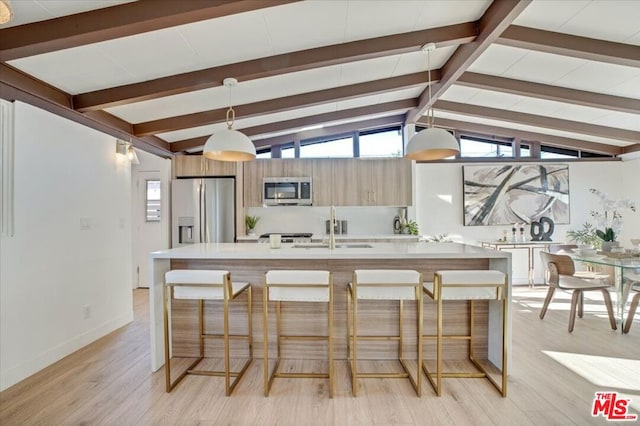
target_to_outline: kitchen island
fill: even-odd
[[[511,254],[458,243],[422,243],[399,242],[358,244],[332,249],[310,245],[303,245],[283,244],[280,249],[271,249],[268,244],[198,244],[150,253],[150,279],[151,369],[156,372],[164,363],[163,305],[162,301],[164,274],[171,269],[218,269],[231,271],[232,280],[249,282],[253,287],[253,323],[254,349],[262,346],[262,290],[265,272],[271,269],[318,269],[331,271],[333,275],[335,305],[334,312],[334,350],[336,359],[346,359],[346,288],[355,269],[415,269],[422,273],[424,281],[432,281],[435,271],[450,269],[488,269],[502,271],[511,277]],[[480,305],[476,312],[476,325],[479,335],[488,335],[488,339],[479,339],[475,350],[499,367],[500,363],[502,330],[501,321],[502,306],[500,302],[491,301]],[[197,345],[197,334],[193,335],[195,306],[194,301],[176,300],[173,306],[173,354],[179,356],[191,356]],[[362,332],[389,334],[397,329],[397,301],[374,301],[359,316]],[[326,307],[319,304],[305,304],[288,309],[282,327],[295,333],[297,325],[321,334],[325,328]],[[468,312],[466,302],[447,302],[445,323],[451,332],[465,331]],[[412,353],[411,345],[415,346],[415,333],[409,326],[415,323],[415,310],[410,302],[405,305],[405,341],[407,354]],[[374,342],[363,342],[363,348],[374,358],[395,358],[395,344],[384,345]],[[285,356],[305,358],[325,358],[326,349],[320,345],[316,348],[304,348],[291,345]],[[435,304],[425,301],[424,317],[425,333],[435,329]],[[447,345],[447,357],[466,357],[466,342]],[[239,311],[231,311],[231,326],[246,327],[246,322]],[[433,341],[425,344],[425,358],[431,358]],[[220,327],[220,323],[208,318],[206,326],[210,328]],[[508,340],[510,343],[511,327],[508,320]],[[366,326],[375,318],[375,328]],[[511,293],[509,284],[506,295],[510,301]],[[255,356],[260,357],[260,351],[255,351]]]

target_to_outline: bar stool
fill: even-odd
[[[165,274],[164,301],[165,361],[166,392],[170,392],[187,374],[214,376],[225,376],[225,395],[229,396],[246,371],[253,359],[252,336],[252,294],[250,284],[243,282],[232,282],[229,271],[205,270],[171,270]],[[172,383],[171,376],[171,370],[170,312],[173,299],[183,299],[198,300],[199,350],[199,357]],[[204,343],[205,338],[222,338],[224,342],[224,370],[220,371],[204,370],[196,370],[195,367],[205,358]],[[247,294],[247,309],[248,331],[246,335],[233,335],[229,333],[229,302],[235,299],[243,293]],[[204,329],[204,300],[211,300],[222,301],[223,315],[223,334],[207,334]],[[230,371],[230,352],[229,339],[242,339],[248,341],[249,359],[245,362],[240,371]],[[230,381],[230,377],[235,377],[234,382]]]
[[[506,294],[507,276],[502,272],[490,270],[455,270],[451,271],[436,271],[433,282],[424,282],[424,293],[437,303],[436,318],[436,335],[425,335],[424,338],[436,338],[436,368],[435,375],[429,371],[424,360],[422,363],[423,369],[437,396],[441,396],[442,378],[487,378],[505,398],[507,391],[507,309],[508,305]],[[499,384],[488,374],[486,370],[474,357],[474,300],[497,300],[502,301],[502,365],[501,384]],[[468,358],[480,373],[442,372],[442,347],[444,339],[451,340],[468,340]],[[442,308],[444,300],[468,300],[469,310],[468,321],[469,333],[465,335],[443,335],[443,321]]]
[[[269,392],[273,382],[274,378],[329,378],[329,398],[333,397],[334,389],[333,342],[333,294],[332,277],[330,271],[308,270],[273,270],[266,273],[263,295],[264,358],[264,393],[265,397],[269,396]],[[328,303],[328,326],[327,335],[322,336],[314,335],[283,335],[281,325],[281,302],[313,302]],[[299,372],[289,373],[278,372],[281,359],[281,340],[302,341],[326,341],[328,345],[328,373],[303,373]],[[276,323],[277,331],[276,335],[277,353],[276,363],[273,372],[269,375],[268,332],[268,305],[270,301],[276,301]]]
[[[352,396],[357,396],[358,388],[357,378],[408,378],[417,394],[421,397],[421,384],[420,361],[422,357],[422,324],[423,320],[422,307],[422,276],[419,272],[412,270],[355,270],[353,274],[353,282],[348,284],[347,295],[347,355],[352,385]],[[399,300],[399,330],[398,335],[373,336],[369,335],[363,336],[358,335],[358,302],[365,300]],[[387,341],[392,340],[398,341],[398,359],[405,373],[359,373],[357,364],[358,358],[358,352],[357,348],[358,340],[382,340]],[[414,300],[416,304],[417,328],[417,373],[414,378],[410,373],[403,356],[403,300]]]

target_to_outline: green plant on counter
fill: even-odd
[[[410,235],[418,235],[419,230],[418,228],[418,224],[414,221],[410,220],[406,223],[405,227]]]
[[[606,242],[611,242],[616,240],[616,235],[613,229],[611,228],[605,228],[605,231],[600,230],[596,230],[596,235],[601,239]]]
[[[569,240],[582,245],[591,245],[595,248],[599,248],[603,239],[598,235],[598,232],[593,225],[588,222],[585,222],[581,230],[569,230],[566,234]]]
[[[245,222],[248,234],[249,233],[253,231],[261,217],[248,215],[245,218]]]

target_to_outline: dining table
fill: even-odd
[[[630,291],[632,286],[640,281],[640,257],[635,253],[626,254],[599,252],[596,254],[585,255],[577,252],[570,255],[575,262],[582,262],[589,266],[600,266],[611,267],[613,270],[613,283],[616,295],[615,302],[615,312],[616,320],[621,331],[625,320],[626,307]]]

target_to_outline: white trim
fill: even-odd
[[[14,237],[14,118],[14,110],[13,103],[2,100],[0,100],[0,162],[1,166],[0,181],[0,186],[2,205],[0,223],[1,232],[2,236],[10,237]]]

